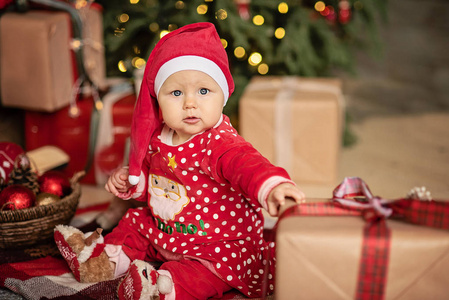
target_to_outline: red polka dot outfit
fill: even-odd
[[[262,206],[265,199],[258,200],[261,187],[268,179],[277,176],[285,178],[285,182],[291,182],[285,170],[274,166],[241,137],[231,125],[228,118],[224,116],[223,121],[213,128],[195,136],[186,142],[176,146],[167,144],[164,140],[169,133],[168,128],[160,129],[154,134],[144,163],[145,191],[140,198],[148,202],[150,208],[141,208],[129,211],[114,231],[105,237],[106,243],[117,244],[124,244],[123,251],[132,259],[156,260],[163,262],[172,261],[193,260],[198,261],[211,272],[229,285],[250,297],[261,297],[264,279],[268,280],[267,293],[273,292],[274,250],[263,240],[263,223]],[[175,203],[168,209],[164,209],[163,203]],[[171,268],[174,281],[176,289],[176,275]]]

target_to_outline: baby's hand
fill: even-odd
[[[121,193],[126,193],[131,186],[132,185],[128,182],[128,178],[129,172],[127,168],[121,168],[116,170],[115,170],[111,176],[109,178],[106,184],[105,185],[105,189],[109,192],[117,196]]]
[[[271,216],[277,216],[279,212],[279,207],[285,204],[286,198],[291,198],[297,203],[305,203],[305,194],[299,189],[295,185],[288,183],[282,183],[274,188],[270,193],[267,200],[268,211]]]

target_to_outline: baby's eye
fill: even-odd
[[[172,92],[172,95],[177,96],[175,97],[181,96],[182,93],[180,92],[182,91],[176,90]]]
[[[205,88],[201,88],[199,91],[199,92],[201,95],[205,95],[209,93],[209,90]]]

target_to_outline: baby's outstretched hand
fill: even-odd
[[[129,172],[127,168],[121,168],[116,170],[115,170],[109,178],[106,184],[105,185],[105,189],[109,192],[117,196],[121,193],[126,193],[132,185],[128,182],[128,178]]]
[[[272,216],[277,216],[279,212],[279,207],[285,204],[286,198],[291,198],[297,203],[305,203],[305,194],[299,189],[295,185],[288,183],[283,183],[273,188],[268,196],[267,203],[268,209],[268,213]]]

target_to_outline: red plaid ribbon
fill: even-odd
[[[297,205],[289,208],[279,217],[279,221],[284,218],[291,216],[363,216],[367,222],[363,230],[362,256],[360,262],[356,295],[356,299],[370,300],[379,300],[384,299],[387,279],[387,271],[388,267],[391,232],[386,223],[385,218],[388,217],[405,221],[414,224],[443,229],[449,229],[449,203],[433,201],[424,201],[413,199],[386,200],[373,196],[367,185],[359,177],[348,177],[334,190],[332,202],[308,203]],[[365,197],[362,200],[356,197]]]

